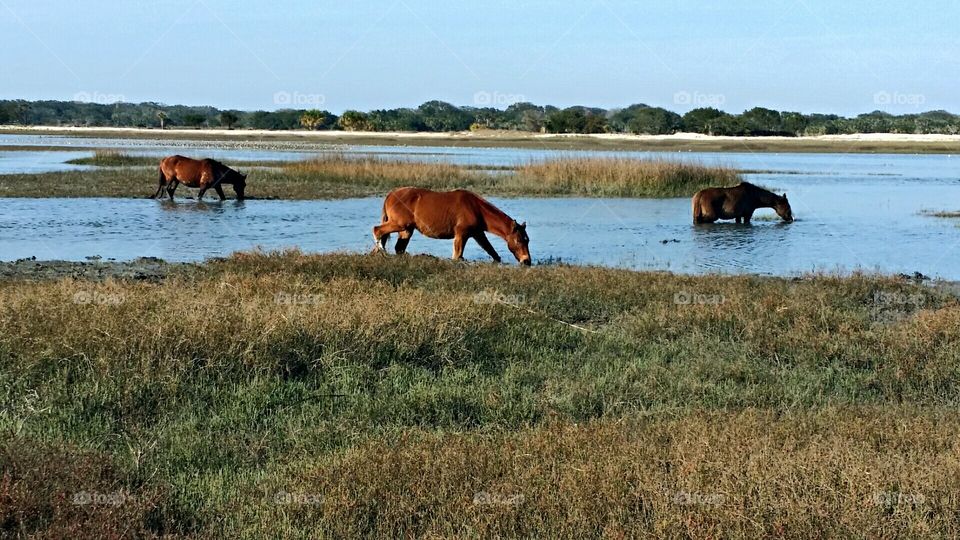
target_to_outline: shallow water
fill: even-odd
[[[887,186],[882,196],[865,197],[862,184],[802,186],[790,179],[775,183],[790,190],[797,221],[790,224],[762,219],[773,212],[761,210],[754,225],[721,224],[692,226],[688,199],[651,200],[611,199],[492,199],[510,215],[527,221],[534,261],[559,260],[564,262],[695,273],[712,272],[790,275],[810,271],[846,271],[919,272],[944,279],[960,279],[960,230],[953,220],[917,215],[933,201],[958,198],[960,191],[956,186],[924,184]],[[94,255],[123,260],[147,255],[180,261],[198,260],[256,247],[270,250],[294,246],[308,252],[347,251],[367,252],[372,245],[370,229],[377,222],[381,206],[379,197],[336,201],[236,201],[201,203],[189,200],[174,203],[142,199],[0,199],[0,253],[5,261],[25,257],[78,260]],[[408,251],[449,257],[452,241],[432,240],[416,233]],[[465,256],[472,260],[489,260],[476,244],[469,241]],[[513,261],[502,240],[491,239],[505,260]]]
[[[750,180],[789,195],[797,222],[781,224],[770,210],[759,210],[752,227],[728,223],[693,227],[691,223],[689,199],[647,200],[615,199],[492,199],[511,216],[527,221],[533,259],[693,273],[714,272],[790,275],[811,271],[843,271],[918,272],[943,279],[960,279],[960,221],[920,215],[923,210],[960,210],[960,158],[942,155],[669,153],[615,152],[625,156],[663,156],[772,172],[748,175]],[[240,250],[297,247],[308,252],[346,251],[365,252],[372,246],[371,227],[379,220],[381,198],[334,201],[262,201],[197,203],[188,199],[174,203],[142,199],[0,199],[0,260],[29,257],[78,260],[95,255],[123,260],[149,255],[175,261],[199,260]],[[514,164],[559,155],[607,155],[611,152],[566,152],[496,148],[350,147],[351,151],[486,165]],[[7,159],[32,172],[77,156],[74,152],[0,152],[0,160]],[[313,153],[258,149],[185,147],[195,153],[227,152],[235,159],[300,159]],[[137,152],[166,152],[177,145],[157,145],[157,141],[89,140],[61,137],[78,146],[112,146],[116,143],[139,144]],[[449,257],[452,242],[428,239],[416,234],[408,251]],[[473,260],[489,260],[479,247],[469,241],[465,256]],[[24,144],[23,136],[0,136],[0,144]],[[506,262],[513,260],[502,241],[491,238]],[[44,144],[63,143],[55,138],[45,137]]]

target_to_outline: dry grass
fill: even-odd
[[[366,158],[351,158],[338,155],[330,155],[314,159],[290,163],[285,168],[289,173],[306,177],[314,176],[337,179],[343,182],[362,183],[380,183],[386,186],[399,186],[414,185],[424,187],[446,187],[474,182],[480,176],[454,164],[418,162],[370,157]]]
[[[602,197],[633,197],[644,198],[681,197],[690,196],[700,189],[713,186],[732,186],[740,182],[740,175],[735,169],[717,166],[709,166],[656,159],[644,160],[621,158],[574,158],[553,160],[529,164],[520,168],[514,181],[541,195],[572,195]]]
[[[83,524],[113,530],[118,520],[151,534],[258,537],[433,536],[633,537],[638,536],[955,536],[958,532],[957,397],[960,393],[960,306],[953,295],[881,276],[812,277],[796,281],[753,277],[685,276],[566,266],[523,268],[455,263],[431,258],[252,253],[180,271],[161,282],[0,281],[0,434],[32,457],[3,456],[0,484],[0,534],[56,535],[79,516],[61,507],[64,496],[77,490],[142,493],[147,507],[87,508]],[[38,473],[93,454],[106,470],[70,476]],[[525,309],[503,305],[496,298],[508,298]],[[579,330],[555,321],[574,322],[594,332]]]
[[[561,423],[504,434],[440,434],[417,431],[370,441],[340,456],[322,459],[313,466],[286,471],[288,477],[265,491],[298,495],[297,503],[275,509],[269,518],[322,537],[389,537],[397,533],[416,537],[667,538],[955,537],[960,534],[960,446],[956,438],[957,413],[928,414],[907,409],[828,409],[817,413],[719,412],[576,424]]]
[[[518,168],[506,167],[482,168],[441,163],[415,162],[374,157],[353,158],[335,154],[301,162],[230,162],[232,166],[261,167],[252,171],[248,182],[247,195],[254,198],[287,199],[330,199],[382,195],[395,188],[403,186],[418,186],[437,190],[470,189],[488,196],[570,196],[593,197],[687,197],[703,187],[736,184],[741,179],[734,169],[658,160],[636,160],[616,158],[582,159],[565,158],[529,164]],[[0,175],[0,197],[140,197],[156,191],[156,158],[134,156],[108,151],[98,151],[94,157],[76,160],[72,163],[98,165],[96,170],[27,174]]]

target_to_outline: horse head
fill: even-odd
[[[519,224],[515,221],[512,221],[512,225],[511,232],[507,234],[505,238],[507,243],[508,248],[514,255],[520,264],[527,266],[531,266],[532,260],[529,251],[529,238],[526,232],[526,223]]]
[[[788,223],[794,220],[789,202],[785,193],[783,195],[777,197],[774,205],[774,209],[778,216]]]
[[[237,195],[237,200],[243,200],[247,176],[247,174],[243,174],[238,171],[232,171],[234,189]]]

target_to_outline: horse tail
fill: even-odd
[[[693,197],[692,202],[692,206],[693,220],[694,224],[700,223],[703,213],[702,214],[701,197],[701,193],[699,190]]]
[[[163,171],[162,163],[158,168],[159,174],[159,178],[158,183],[159,183],[157,192],[153,196],[148,198],[156,199],[162,192],[163,188],[166,183],[166,177]]]
[[[382,208],[381,223],[385,223],[388,222],[387,205],[387,204],[387,203],[389,196],[384,199],[383,207]]]

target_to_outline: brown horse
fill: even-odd
[[[197,160],[178,155],[172,155],[161,160],[159,168],[159,188],[152,198],[158,198],[165,186],[171,200],[173,200],[175,191],[179,184],[183,184],[191,188],[200,188],[197,200],[201,200],[208,189],[214,188],[221,201],[226,199],[221,184],[232,184],[238,200],[243,200],[247,175],[240,173],[213,159],[207,159]]]
[[[787,222],[793,222],[792,210],[785,194],[781,196],[747,182],[741,182],[738,186],[726,188],[708,188],[698,191],[692,199],[693,219],[694,224],[711,223],[721,219],[735,219],[737,223],[749,223],[756,208],[773,208],[782,219]]]
[[[381,224],[373,228],[373,234],[376,244],[375,250],[385,251],[390,234],[396,232],[400,235],[395,248],[398,255],[404,253],[414,230],[418,230],[427,237],[439,239],[453,239],[453,260],[461,259],[467,239],[473,238],[498,264],[501,259],[485,235],[487,231],[504,239],[509,249],[521,264],[530,266],[531,262],[525,223],[520,224],[480,196],[465,190],[439,192],[412,187],[394,189],[386,196],[383,207]]]

